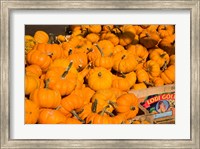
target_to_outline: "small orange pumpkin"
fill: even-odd
[[[93,70],[92,69],[88,78],[88,84],[90,88],[96,91],[102,89],[107,89],[111,87],[112,83],[112,75],[110,71],[102,67],[95,67]]]
[[[33,124],[37,123],[37,122],[39,115],[39,108],[35,103],[30,100],[26,98],[25,99],[24,103],[25,101],[25,124]]]
[[[123,73],[128,73],[134,70],[136,67],[138,63],[136,59],[135,55],[133,55],[133,54],[129,52],[124,50],[124,51],[119,52],[115,54],[113,58],[114,60],[114,62],[113,69],[118,72]]]
[[[43,31],[39,30],[40,31],[36,31],[34,35],[34,38],[37,43],[47,43],[49,41],[49,37],[47,33]]]
[[[40,111],[38,121],[39,124],[65,124],[66,120],[66,118],[60,111],[52,109],[40,109]]]
[[[61,96],[59,92],[60,91],[49,89],[48,86],[48,81],[46,81],[45,84],[45,88],[36,89],[32,92],[31,92],[30,96],[30,100],[31,100],[35,103],[41,108],[57,108],[60,104],[61,100]]]

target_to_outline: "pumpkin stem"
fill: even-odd
[[[109,108],[109,105],[107,105],[107,106],[103,108],[103,109],[100,113],[101,116],[103,116],[106,111],[107,108]]]
[[[78,65],[77,71],[80,72],[82,69],[82,65]]]
[[[71,55],[72,53],[72,49],[70,48],[68,52],[68,55]]]
[[[65,78],[73,64],[73,60],[72,62],[71,60],[67,68],[64,72],[61,77],[64,78]]]
[[[55,109],[55,110],[59,110],[61,107],[61,105],[56,108]]]
[[[75,116],[80,122],[85,123],[85,121],[81,119],[78,115],[74,109],[73,111],[70,112],[74,115],[72,116]]]
[[[114,102],[110,100],[109,99],[109,104],[114,108],[116,109],[117,105],[116,102]]]
[[[161,71],[163,71],[167,69],[167,61],[165,61],[161,69]]]
[[[98,74],[98,77],[101,77],[102,75],[102,73],[100,71]]]
[[[87,53],[92,52],[94,50],[91,48],[87,48]]]
[[[164,53],[159,56],[162,58],[167,54],[165,53]]]
[[[81,114],[84,110],[84,109],[79,110],[81,111],[76,112],[77,114]]]
[[[55,42],[55,35],[53,33],[49,33],[49,43],[54,44]]]
[[[135,110],[135,106],[131,106],[130,109],[131,110]]]
[[[46,81],[45,79],[45,84],[44,88],[48,88],[48,85],[50,81],[48,78]]]
[[[121,74],[122,78],[126,78],[126,75],[122,72],[119,73]]]
[[[154,86],[152,83],[145,81],[142,82],[149,86]]]
[[[92,104],[92,112],[95,113],[96,113],[97,106],[98,100],[96,98],[95,100]]]
[[[145,36],[150,37],[150,34],[148,33],[145,34],[147,35]]]
[[[123,60],[126,56],[127,55],[124,55],[120,58]]]
[[[102,50],[99,46],[100,45],[96,44],[95,45],[98,49],[101,54],[102,58],[104,55],[104,54]]]
[[[112,117],[116,116],[112,113],[108,111],[105,111],[105,113]]]

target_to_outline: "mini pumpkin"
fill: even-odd
[[[136,116],[139,110],[138,105],[138,99],[135,95],[131,93],[129,93],[121,95],[118,99],[117,97],[116,104],[116,111],[121,114],[125,115],[126,119],[133,118]]]
[[[66,120],[66,118],[60,111],[52,109],[41,109],[39,114],[38,123],[41,124],[65,124]]]
[[[102,67],[95,67],[90,73],[90,74],[88,78],[88,84],[90,88],[96,91],[102,89],[107,89],[111,87],[112,83],[112,75],[110,71]]]
[[[113,69],[118,72],[123,73],[128,73],[134,70],[136,67],[138,63],[136,59],[135,55],[134,55],[131,53],[127,51],[122,51],[117,53],[116,53],[113,58],[114,60],[114,62]]]
[[[31,92],[30,96],[30,100],[31,100],[35,103],[41,108],[57,108],[60,104],[61,100],[61,96],[59,92],[60,91],[49,89],[48,86],[48,81],[46,81],[45,84],[45,88],[36,89],[32,92]]]
[[[25,99],[24,103],[25,101],[25,124],[33,124],[37,123],[37,122],[39,115],[39,107],[36,105],[38,104],[36,104],[30,100],[26,98]]]
[[[61,96],[68,95],[75,89],[77,83],[78,73],[73,67],[73,62],[70,62],[66,68],[62,67],[53,67],[47,71],[45,78],[45,80],[49,80],[49,84],[48,86],[50,89],[57,90],[60,92]]]
[[[158,63],[160,67],[160,68],[164,66],[165,63],[167,65],[169,62],[169,55],[163,50],[159,48],[155,48],[157,49],[153,49],[149,56],[150,59]]]
[[[143,31],[140,35],[140,42],[143,46],[147,48],[147,49],[152,48],[157,45],[160,40],[160,36],[159,36],[158,32],[154,31],[144,30]]]
[[[165,84],[171,84],[175,82],[175,65],[171,65],[168,67],[167,68],[164,72],[161,73],[161,77],[164,81]]]
[[[159,25],[158,30],[159,34],[160,32],[160,37],[163,38],[171,35],[174,34],[175,30],[175,26],[173,25]]]
[[[36,31],[34,35],[34,40],[35,38],[36,43],[47,43],[49,41],[49,37],[47,33],[45,31],[39,30],[37,31]]]
[[[41,68],[43,72],[47,71],[47,70],[49,66],[52,62],[52,59],[48,56],[42,52],[38,50],[34,49],[30,51],[29,51],[26,56],[27,63],[30,64],[34,64],[40,66],[40,68]]]

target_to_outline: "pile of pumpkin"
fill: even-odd
[[[73,25],[66,28],[66,35],[58,35],[48,34],[43,31],[37,31],[33,36],[29,35],[25,35],[25,123],[28,124],[130,124],[134,124],[133,118],[137,116],[139,110],[138,105],[138,98],[128,90],[135,90],[175,83],[175,26],[171,25]],[[136,123],[149,123],[143,120]]]

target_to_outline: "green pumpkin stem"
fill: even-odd
[[[72,62],[71,60],[67,68],[64,72],[61,77],[64,78],[65,78],[73,64],[73,60]]]
[[[116,116],[112,113],[108,111],[105,111],[105,113],[112,117]]]
[[[72,109],[71,114],[77,118],[80,122],[85,123],[85,120],[82,120],[76,112],[77,111],[73,110]]]
[[[72,53],[72,49],[70,48],[68,52],[68,55],[71,55]]]
[[[165,53],[164,53],[159,56],[162,58],[167,54]]]
[[[100,45],[96,44],[95,45],[101,54],[102,58],[104,55],[104,54],[102,50],[99,46]]]
[[[142,82],[148,86],[153,86],[155,85],[151,83],[146,81],[144,81]]]
[[[117,106],[116,102],[114,102],[110,100],[109,101],[109,105],[111,105],[115,110]]]
[[[103,108],[103,109],[100,113],[101,116],[103,116],[106,111],[107,108],[109,108],[109,105],[107,105],[107,106]]]
[[[45,84],[44,88],[48,88],[48,85],[50,81],[48,78],[47,80],[45,80],[44,84],[45,82]]]
[[[96,98],[95,100],[92,104],[92,112],[95,113],[96,113],[97,106],[98,100]]]
[[[161,71],[163,71],[167,69],[167,61],[165,61],[161,69]]]
[[[102,73],[100,71],[98,74],[98,77],[101,77],[102,75]]]
[[[133,110],[135,110],[135,106],[131,106],[130,109],[131,110],[135,111]]]

